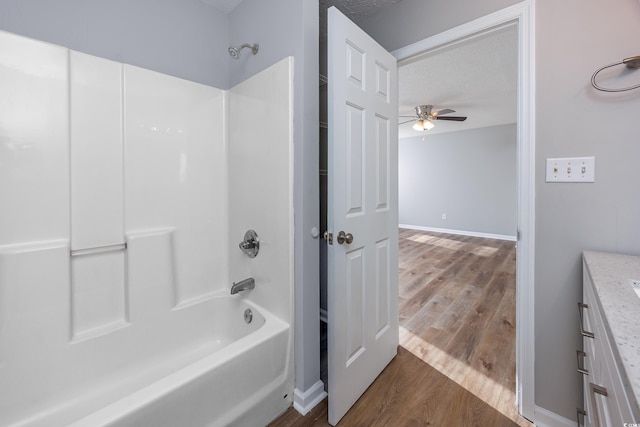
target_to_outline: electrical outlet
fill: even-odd
[[[447,215],[446,213],[442,213],[441,218],[442,220],[446,220],[447,219]]]
[[[595,182],[595,157],[575,157],[573,158],[550,158],[546,160],[546,182]]]

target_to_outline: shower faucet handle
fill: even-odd
[[[260,242],[257,233],[251,229],[247,231],[246,230],[243,241],[239,243],[239,247],[245,254],[251,258],[256,257],[259,251],[260,246]]]

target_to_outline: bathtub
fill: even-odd
[[[184,427],[225,426],[264,426],[291,405],[293,385],[288,370],[290,326],[266,311],[237,297],[218,297],[212,302],[224,308],[224,321],[228,328],[226,335],[218,337],[210,345],[209,354],[181,368],[159,380],[70,424],[71,427],[124,426]],[[253,319],[250,324],[244,321],[244,312],[251,309]]]
[[[3,361],[14,365],[3,374],[0,386],[0,425],[16,427],[43,427],[70,426],[76,427],[125,426],[148,427],[262,426],[274,419],[291,405],[293,388],[291,326],[263,308],[246,300],[244,295],[228,295],[227,291],[171,310],[168,316],[172,323],[162,323],[161,334],[153,335],[159,326],[148,327],[141,321],[100,337],[65,345],[65,353],[58,355],[53,345],[50,353],[38,355],[44,366],[38,367],[27,358],[12,358],[8,353]],[[56,305],[56,298],[63,299],[69,296],[53,291],[46,304]],[[253,313],[251,323],[244,321],[247,308]],[[14,339],[8,334],[6,344]],[[34,294],[27,288],[24,295]]]
[[[149,385],[70,424],[71,427],[124,426],[184,427],[225,426],[264,426],[291,405],[293,385],[287,371],[289,352],[289,326],[266,311],[236,297],[219,297],[213,302],[224,306],[224,321],[228,326],[228,335],[219,337],[210,345],[209,354]],[[244,321],[244,311],[251,310],[253,318],[250,324]]]

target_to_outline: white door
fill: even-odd
[[[335,425],[356,401],[396,354],[399,342],[398,321],[398,301],[397,120],[398,108],[396,59],[333,6],[328,12],[328,87],[329,131],[328,230],[333,236],[333,243],[328,246],[328,365],[329,423]]]

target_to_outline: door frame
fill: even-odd
[[[391,52],[398,60],[398,68],[419,56],[436,51],[441,48],[511,25],[517,25],[518,37],[517,164],[518,218],[516,274],[516,397],[519,413],[526,418],[533,421],[535,408],[534,345],[534,302],[535,188],[535,88],[534,7],[533,0],[527,0]]]

